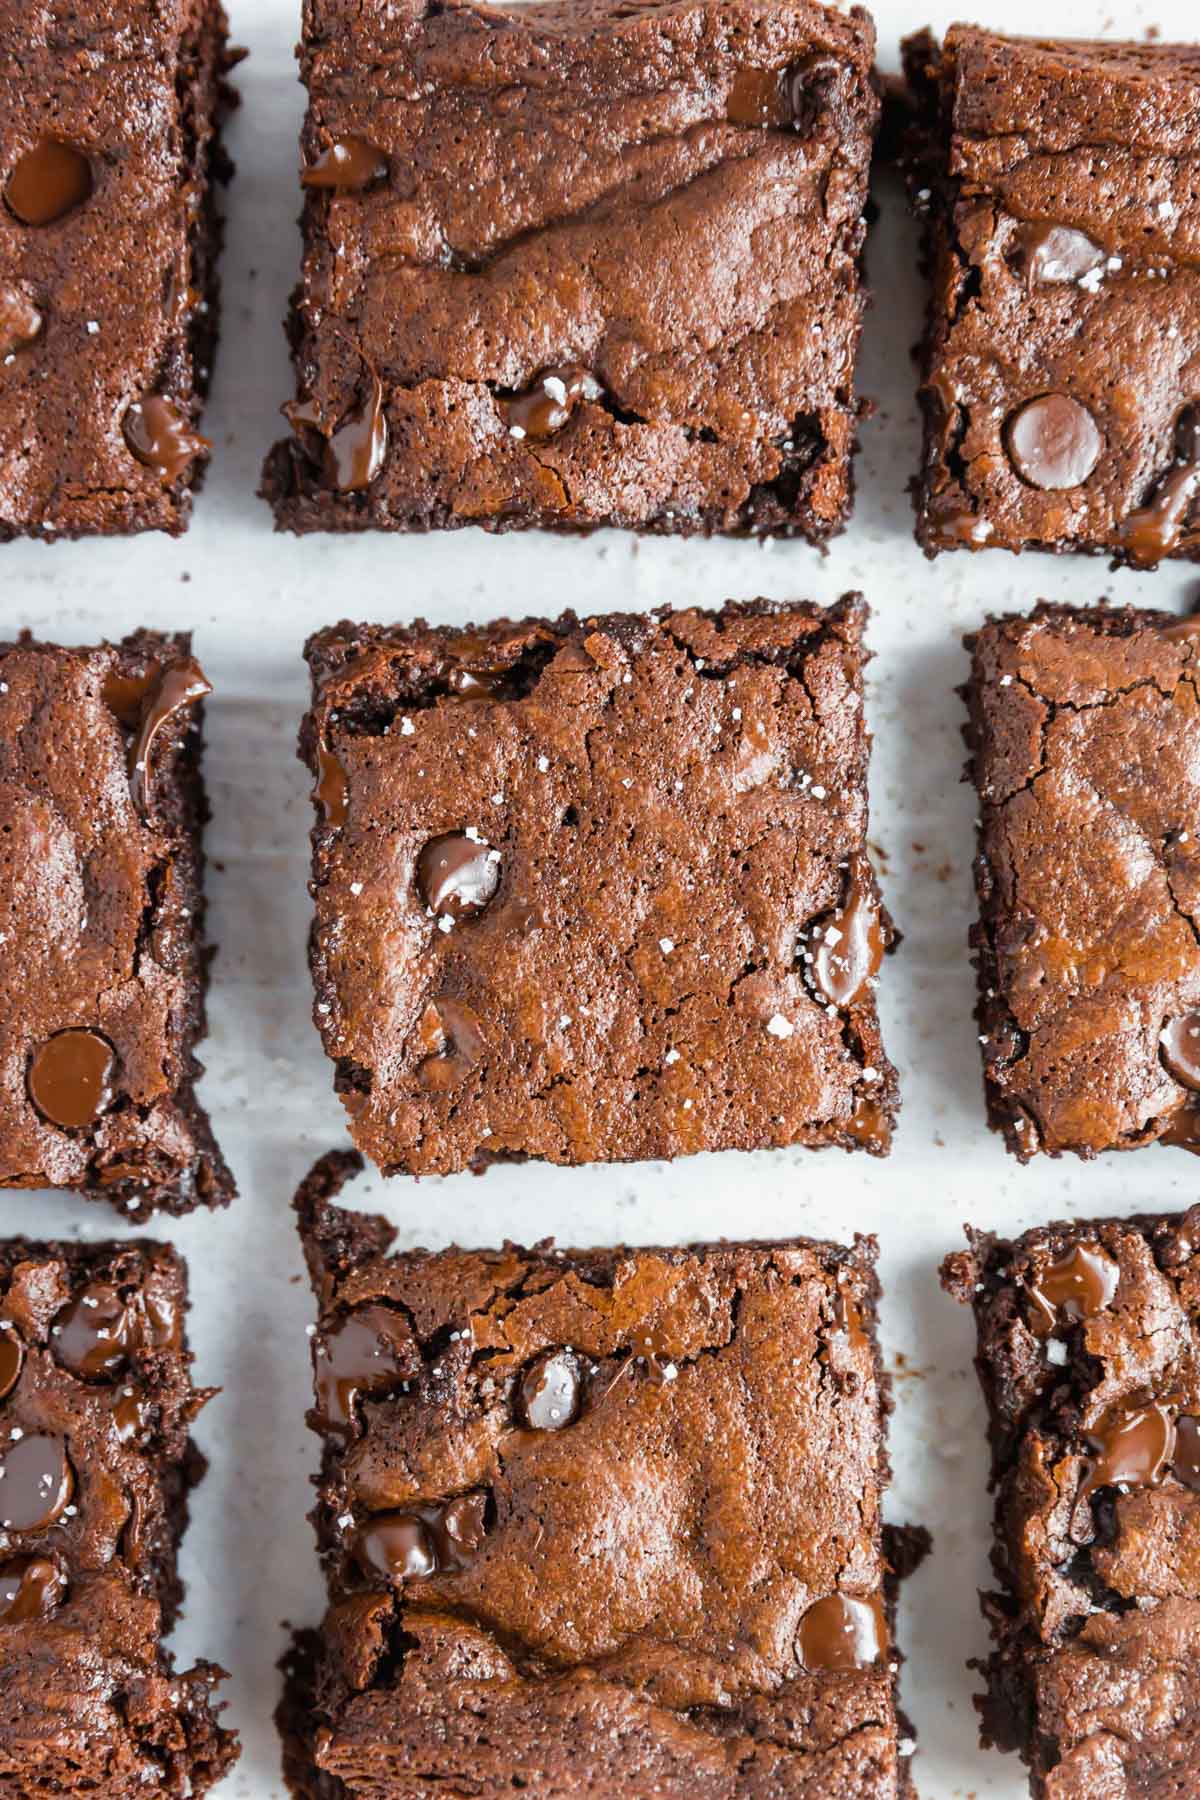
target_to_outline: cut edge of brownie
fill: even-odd
[[[128,1222],[141,1225],[158,1210],[178,1216],[200,1205],[224,1207],[237,1195],[236,1184],[215,1137],[209,1117],[195,1090],[204,1068],[194,1052],[207,1033],[207,993],[215,947],[206,940],[206,915],[204,829],[210,814],[202,767],[204,740],[204,702],[202,698],[190,704],[191,729],[186,731],[169,767],[156,778],[156,805],[175,837],[174,869],[191,925],[181,1011],[169,1022],[179,1051],[179,1079],[169,1101],[182,1120],[195,1151],[193,1160],[170,1177],[155,1183],[142,1174],[107,1183],[90,1175],[67,1189],[116,1207]],[[160,633],[143,628],[99,647],[114,649],[127,666],[170,656],[185,660],[191,654],[191,632]],[[26,647],[58,648],[24,631],[18,639],[0,643],[0,651]],[[153,917],[143,917],[140,936],[149,936]],[[13,1180],[0,1185],[14,1188],[22,1184]]]
[[[962,643],[971,661],[970,679],[957,690],[969,713],[961,731],[968,752],[963,779],[975,787],[979,802],[973,872],[979,917],[970,925],[968,940],[976,973],[975,1017],[981,1037],[985,1107],[990,1128],[1003,1136],[1007,1150],[1024,1164],[1041,1154],[1056,1158],[1069,1153],[1090,1161],[1098,1152],[1085,1147],[1045,1148],[1038,1120],[1011,1095],[1003,1093],[991,1074],[992,1067],[1007,1060],[1002,1047],[1020,1044],[1023,1035],[1001,988],[994,933],[1000,914],[993,901],[986,854],[989,820],[998,809],[978,792],[977,760],[986,730],[981,705],[982,680],[978,669],[977,648],[985,633],[1042,622],[1081,624],[1107,637],[1131,637],[1146,629],[1178,628],[1186,622],[1174,613],[1101,601],[1084,606],[1042,600],[1027,613],[990,614],[980,628],[964,635]],[[1153,1125],[1127,1142],[1109,1147],[1115,1150],[1138,1149],[1158,1137]]]
[[[495,697],[519,701],[533,690],[544,668],[576,632],[597,630],[610,635],[635,655],[649,625],[689,610],[665,606],[646,612],[578,616],[571,609],[555,618],[498,619],[483,625],[432,626],[420,618],[407,625],[380,626],[346,620],[311,634],[303,648],[311,679],[311,700],[299,731],[297,754],[318,784],[321,776],[318,713],[325,685],[346,674],[368,650],[391,651],[388,687],[360,700],[340,699],[339,715],[346,719],[359,705],[364,732],[385,732],[395,717],[433,707],[450,691],[449,678],[455,670],[477,668],[481,658],[499,667],[506,684]],[[780,602],[761,597],[698,611],[704,619],[794,617],[811,625],[810,638],[772,658],[759,649],[736,653],[725,663],[705,658],[704,675],[718,679],[743,666],[781,665],[802,684],[804,662],[834,638],[855,652],[859,682],[871,655],[862,641],[869,610],[861,593],[849,592],[827,607],[811,601]],[[860,1080],[856,1103],[865,1109],[866,1129],[816,1126],[794,1142],[813,1148],[836,1147],[882,1157],[889,1155],[900,1108],[899,1073],[886,1052],[873,994],[865,1004],[878,1040],[870,1059],[877,1075],[869,1087]],[[315,917],[309,933],[309,959],[314,988],[313,1022],[324,1043],[337,994],[320,958]],[[867,828],[864,824],[862,855],[888,956],[897,949],[902,938],[885,904],[878,875],[866,850]],[[339,831],[323,817],[314,787],[314,821],[310,835],[314,868]],[[335,1070],[335,1090],[342,1099],[357,1092],[363,1073],[352,1060],[331,1055]],[[869,806],[869,760],[872,738],[863,720],[864,765],[862,783],[864,804]],[[478,1150],[470,1166],[480,1173],[494,1161],[515,1159]],[[848,1008],[843,1031],[858,1039]]]

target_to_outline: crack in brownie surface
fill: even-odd
[[[924,466],[918,489],[918,537],[927,551],[992,546],[1102,552],[1138,566],[1200,554],[1200,227],[1195,111],[1200,51],[1182,46],[1015,39],[956,25],[940,47],[927,32],[907,41],[905,60],[920,119],[912,147],[912,187],[927,218],[931,297],[923,370]]]
[[[318,1022],[358,1144],[387,1171],[449,1171],[486,1158],[534,1155],[565,1164],[800,1142],[887,1151],[896,1101],[895,1075],[881,1048],[874,992],[883,951],[893,936],[865,853],[867,738],[862,714],[863,604],[853,597],[827,612],[809,606],[731,605],[723,611],[499,623],[476,630],[335,626],[309,642],[315,696],[301,746],[317,781],[312,956]]]
[[[1030,616],[992,620],[973,640],[967,735],[980,802],[979,851],[975,867],[981,920],[973,932],[989,1115],[1017,1155],[1128,1148],[1155,1140],[1200,1148],[1200,841],[1196,834],[1200,732],[1196,675],[1200,631],[1193,621],[1143,610],[1038,606]]]
[[[947,1288],[976,1311],[979,1373],[989,1405],[997,1505],[994,1567],[1002,1589],[984,1599],[996,1646],[986,1668],[989,1692],[981,1701],[984,1741],[1021,1750],[1031,1768],[1034,1791],[1048,1800],[1081,1800],[1099,1793],[1159,1800],[1195,1791],[1200,1700],[1200,1261],[1200,1208],[1177,1217],[1059,1224],[1031,1231],[1013,1244],[971,1231],[972,1249],[947,1258],[942,1277]]]
[[[291,329],[300,400],[287,410],[296,435],[268,459],[264,486],[283,527],[313,529],[620,525],[662,531],[799,532],[817,541],[840,529],[850,504],[850,462],[857,412],[852,380],[864,301],[859,279],[867,171],[879,110],[872,82],[873,29],[864,11],[842,15],[809,0],[559,3],[499,7],[448,3],[397,9],[308,0],[301,57],[310,103],[303,136],[306,253]]]
[[[517,1249],[387,1255],[390,1227],[328,1203],[359,1159],[341,1152],[322,1160],[296,1199],[321,1314],[313,1342],[316,1406],[310,1420],[325,1442],[315,1523],[331,1599],[322,1632],[297,1646],[281,1716],[289,1772],[298,1794],[408,1800],[461,1789],[486,1800],[524,1784],[546,1796],[644,1797],[893,1796],[906,1792],[896,1721],[880,1505],[885,1394],[874,1338],[874,1247],[806,1243],[575,1252]]]

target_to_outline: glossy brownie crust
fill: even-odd
[[[1137,609],[1081,610],[1042,604],[1029,616],[990,621],[973,639],[967,737],[980,809],[976,878],[981,918],[972,933],[979,979],[978,1009],[990,1120],[1018,1156],[1133,1148],[1155,1140],[1200,1147],[1200,1028],[1200,947],[1196,938],[1200,906],[1200,717],[1196,709],[1200,622]]]
[[[978,1369],[990,1411],[996,1510],[995,1570],[1001,1589],[984,1600],[995,1643],[981,1705],[984,1742],[1019,1749],[1030,1766],[1034,1793],[1052,1800],[1092,1800],[1099,1794],[1158,1800],[1196,1793],[1200,1777],[1200,1576],[1196,1547],[1200,1530],[1200,1337],[1200,1208],[1175,1217],[1050,1225],[1009,1243],[971,1232],[972,1249],[946,1259],[943,1284],[974,1309],[978,1331]]]
[[[0,2],[0,538],[111,535],[154,528],[181,533],[190,514],[192,486],[208,450],[195,433],[215,344],[219,226],[212,185],[228,171],[216,137],[225,101],[226,19],[217,0],[164,0],[155,6],[112,0],[84,9],[19,0]],[[92,192],[78,204],[46,223],[28,223],[13,211],[14,179],[48,136],[87,159]],[[170,409],[153,433],[165,461],[154,467],[133,452],[127,435],[132,411],[149,396],[164,398]]]
[[[547,1800],[586,1795],[598,1800],[860,1797],[881,1800],[904,1791],[883,1594],[886,1574],[878,1503],[886,1471],[883,1383],[873,1333],[877,1288],[872,1241],[561,1252],[550,1247],[388,1255],[389,1226],[328,1204],[358,1158],[338,1153],[318,1164],[296,1200],[320,1311],[314,1346],[317,1405],[309,1420],[325,1441],[315,1522],[331,1601],[322,1631],[299,1642],[281,1715],[289,1780],[299,1796],[421,1800],[446,1791],[495,1800],[522,1785]],[[476,1527],[429,1572],[389,1577],[370,1549],[418,1508],[436,1536],[454,1504],[472,1509]],[[866,1625],[856,1655],[834,1669],[820,1622],[841,1595],[857,1597]],[[567,1380],[546,1410],[547,1363]]]
[[[299,392],[294,435],[268,459],[264,488],[282,528],[313,530],[620,526],[662,532],[789,533],[821,541],[842,527],[851,499],[850,461],[858,413],[852,384],[864,302],[859,273],[867,174],[879,110],[872,79],[874,28],[861,8],[844,15],[808,0],[573,0],[502,6],[307,0],[301,57],[310,100],[301,149],[309,171],[339,143],[372,146],[381,174],[353,188],[309,188],[304,209],[305,259],[290,328]],[[525,404],[547,375],[583,383],[550,418],[534,426]]]
[[[202,702],[188,695],[208,688],[190,654],[190,638],[140,632],[116,644],[73,650],[26,640],[0,646],[0,1186],[78,1188],[92,1198],[107,1198],[130,1218],[228,1201],[235,1189],[193,1090],[200,1069],[192,1050],[204,1031],[208,953],[205,948],[201,836],[207,810],[200,771]]]
[[[906,63],[921,121],[914,150],[913,188],[927,219],[932,290],[922,393],[926,432],[916,534],[928,553],[992,546],[1099,552],[1146,567],[1168,556],[1200,556],[1200,218],[1195,203],[1200,49],[1158,44],[1072,43],[1013,39],[958,24],[940,46],[926,33],[906,44]]]
[[[210,1693],[223,1672],[208,1663],[177,1673],[161,1639],[175,1620],[181,1595],[175,1556],[186,1521],[187,1492],[204,1469],[187,1430],[208,1395],[192,1386],[183,1328],[186,1293],[185,1266],[167,1246],[144,1242],[95,1245],[37,1244],[18,1239],[0,1243],[0,1682],[0,1794],[17,1799],[84,1793],[109,1800],[202,1795],[237,1759],[237,1737],[217,1724]]]
[[[338,625],[309,640],[314,697],[300,746],[317,779],[312,956],[318,1022],[358,1144],[385,1172],[449,1172],[489,1158],[533,1156],[568,1164],[800,1143],[888,1150],[897,1085],[880,1043],[874,987],[890,929],[865,852],[867,744],[862,705],[864,604],[851,596],[835,607],[730,605],[722,611],[498,623],[466,630]],[[464,910],[429,884],[427,859],[447,845],[464,867],[480,902]]]

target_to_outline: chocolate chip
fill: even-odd
[[[861,999],[880,968],[884,952],[884,940],[877,903],[868,869],[856,868],[851,876],[843,905],[814,927],[810,969],[813,985],[821,997],[838,1008],[847,1008]]]
[[[152,689],[159,673],[157,665],[153,665],[145,671],[131,676],[115,669],[105,676],[100,693],[104,703],[126,730],[135,730],[140,722],[145,700]]]
[[[486,1537],[488,1494],[482,1490],[475,1490],[436,1505],[422,1506],[373,1517],[355,1534],[354,1553],[364,1571],[395,1583],[461,1571],[478,1553]]]
[[[313,1337],[314,1385],[320,1429],[353,1433],[357,1424],[356,1407],[359,1395],[384,1393],[403,1377],[417,1372],[411,1331],[402,1315],[384,1306],[364,1306]]]
[[[459,1086],[480,1060],[486,1043],[478,1018],[472,1009],[444,994],[427,1007],[420,1029],[422,1038],[432,1043],[434,1049],[418,1064],[418,1075],[422,1085],[437,1092],[448,1092]]]
[[[93,176],[89,159],[75,148],[56,139],[44,138],[19,159],[9,178],[4,195],[9,210],[24,224],[41,227],[56,222],[88,199],[93,191]]]
[[[324,821],[330,828],[339,829],[345,824],[348,812],[349,786],[345,768],[335,753],[322,744],[317,747],[317,781],[315,797],[322,810]]]
[[[6,1398],[16,1385],[22,1368],[24,1354],[22,1342],[15,1332],[8,1330],[0,1331],[0,1399]]]
[[[564,428],[580,401],[594,401],[602,397],[603,389],[592,373],[578,364],[548,368],[524,390],[501,403],[510,434],[517,439],[545,440]]]
[[[1121,545],[1130,562],[1138,568],[1150,569],[1176,549],[1200,498],[1200,405],[1191,404],[1182,410],[1176,422],[1175,437],[1176,466],[1164,476],[1145,505],[1137,509],[1122,522],[1119,529]]]
[[[883,1656],[889,1639],[882,1604],[876,1595],[865,1599],[838,1592],[819,1600],[809,1607],[801,1620],[797,1647],[800,1662],[806,1670],[853,1670],[871,1666]]]
[[[1189,1012],[1169,1021],[1160,1033],[1159,1051],[1162,1062],[1172,1076],[1188,1088],[1200,1091],[1200,1012]]]
[[[388,431],[382,382],[373,373],[368,395],[331,434],[325,448],[324,466],[327,484],[342,493],[358,492],[367,488],[380,472],[387,454]]]
[[[1172,1459],[1175,1448],[1175,1430],[1172,1408],[1157,1401],[1142,1407],[1114,1408],[1100,1424],[1087,1433],[1087,1442],[1092,1453],[1079,1492],[1079,1498],[1084,1499],[1103,1487],[1119,1484],[1123,1486],[1153,1486],[1159,1483]]]
[[[157,683],[148,702],[143,705],[140,727],[130,750],[130,777],[131,793],[135,804],[148,818],[152,801],[151,766],[158,739],[177,714],[193,705],[212,691],[211,685],[194,659],[189,658],[183,662],[157,671]]]
[[[315,160],[301,171],[301,183],[306,188],[315,189],[360,190],[387,178],[389,166],[387,157],[363,139],[347,138],[333,142],[319,153]]]
[[[1173,1472],[1177,1480],[1193,1491],[1200,1491],[1200,1419],[1192,1415],[1181,1415],[1177,1422],[1175,1451],[1173,1459]]]
[[[0,1448],[0,1528],[20,1531],[41,1529],[55,1521],[69,1503],[74,1487],[74,1479],[63,1438],[30,1433]]]
[[[462,833],[449,833],[429,841],[419,854],[416,870],[416,886],[422,902],[436,915],[458,921],[469,921],[482,913],[497,891],[500,879],[500,864],[487,843]]]
[[[1075,1244],[1065,1255],[1053,1261],[1038,1275],[1028,1282],[1028,1291],[1035,1308],[1033,1326],[1040,1335],[1048,1335],[1061,1323],[1075,1323],[1097,1315],[1111,1304],[1119,1285],[1120,1269],[1115,1259],[1097,1243]]]
[[[134,1441],[146,1430],[150,1416],[144,1398],[135,1391],[127,1391],[120,1396],[113,1407],[113,1421],[119,1442],[125,1444]]]
[[[113,1379],[125,1368],[130,1351],[142,1343],[141,1314],[138,1305],[127,1303],[117,1288],[109,1283],[93,1282],[58,1315],[52,1342],[55,1356],[60,1363],[77,1374],[91,1380]]]
[[[1018,236],[1019,253],[1031,286],[1037,284],[1057,285],[1074,283],[1107,263],[1107,252],[1082,231],[1069,225],[1041,222],[1023,225]]]
[[[0,283],[0,360],[4,360],[36,340],[42,328],[42,315],[29,299],[17,288],[7,283]]]
[[[33,1622],[50,1617],[57,1608],[66,1592],[66,1578],[56,1564],[46,1557],[28,1557],[7,1563],[0,1567],[0,1623],[12,1625]]]
[[[579,1415],[582,1383],[579,1359],[568,1349],[548,1349],[532,1360],[522,1376],[519,1390],[520,1416],[529,1429],[539,1431],[556,1431],[571,1425]]]
[[[1009,416],[1004,433],[1009,456],[1020,477],[1040,490],[1057,491],[1073,489],[1088,480],[1098,461],[1104,444],[1092,414],[1081,403],[1062,393],[1048,393],[1031,400]]]
[[[170,486],[182,476],[197,456],[211,449],[211,441],[194,431],[188,419],[174,400],[161,394],[148,394],[131,404],[124,417],[123,432],[127,446],[138,461],[155,472],[165,486]]]
[[[84,1129],[92,1125],[112,1102],[115,1054],[107,1039],[87,1029],[67,1029],[46,1040],[34,1054],[28,1072],[28,1088],[33,1103],[46,1121],[65,1129]]]

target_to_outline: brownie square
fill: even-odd
[[[300,743],[317,780],[311,954],[318,1021],[357,1144],[387,1172],[448,1172],[493,1159],[535,1156],[566,1165],[800,1143],[888,1150],[896,1103],[896,1076],[881,1047],[874,988],[891,931],[866,854],[868,743],[862,705],[864,603],[850,596],[834,608],[731,604],[718,614],[687,611],[449,629],[339,625],[309,640],[314,699]]]
[[[990,1121],[1018,1156],[1133,1148],[1154,1140],[1200,1149],[1200,839],[1200,718],[1196,704],[1200,621],[1135,609],[1079,609],[1041,604],[1028,616],[991,620],[973,639],[967,736],[980,806],[976,876],[981,918],[972,933],[979,979],[979,1019]]]
[[[865,296],[859,283],[867,173],[878,116],[870,16],[797,0],[545,0],[501,6],[458,0],[306,0],[301,58],[310,103],[303,133],[305,262],[290,324],[299,400],[287,412],[295,434],[268,458],[264,490],[281,528],[311,530],[621,526],[659,532],[795,533],[820,542],[842,527],[849,508],[857,409],[852,383]]]
[[[1137,566],[1200,555],[1200,214],[1195,203],[1200,48],[1147,43],[1067,42],[1011,38],[957,24],[940,46],[926,33],[907,42],[906,61],[920,116],[912,175],[918,206],[927,213],[931,300],[923,367],[924,461],[917,494],[918,538],[927,552],[988,546],[1098,552]]]
[[[155,1243],[37,1244],[19,1238],[0,1244],[0,1627],[0,1789],[13,1796],[90,1795],[119,1800],[138,1794],[200,1795],[237,1759],[237,1735],[219,1725],[210,1695],[223,1672],[206,1662],[179,1673],[161,1641],[176,1619],[182,1592],[175,1557],[186,1522],[187,1494],[205,1467],[187,1432],[208,1394],[192,1386],[184,1334],[186,1268],[170,1247]]]
[[[960,1300],[973,1304],[978,1332],[978,1369],[989,1409],[996,1508],[994,1566],[1000,1591],[983,1597],[994,1640],[981,1707],[984,1742],[1022,1751],[1037,1795],[1067,1800],[1107,1794],[1158,1800],[1197,1793],[1200,1780],[1200,1604],[1196,1552],[1200,1522],[1200,1265],[1200,1209],[1171,1217],[1056,1224],[1030,1231],[1014,1243],[970,1231],[972,1249],[947,1258],[942,1281]]]
[[[90,8],[0,0],[0,470],[0,538],[111,535],[155,528],[181,533],[191,510],[191,489],[210,447],[196,430],[215,340],[219,227],[212,184],[228,170],[217,143],[227,64],[225,15],[217,0],[175,0],[155,6],[112,0]]]
[[[295,1793],[404,1800],[446,1791],[494,1800],[520,1786],[549,1800],[584,1795],[603,1800],[884,1797],[902,1794],[911,1744],[898,1736],[879,1495],[886,1478],[885,1387],[873,1334],[877,1292],[873,1241],[699,1246],[687,1249],[414,1251],[389,1257],[389,1225],[328,1203],[359,1158],[338,1152],[318,1164],[296,1201],[320,1311],[313,1346],[316,1406],[309,1419],[324,1441],[315,1523],[330,1595],[323,1628],[298,1639],[280,1718]]]
[[[190,652],[190,637],[142,631],[116,644],[70,649],[23,639],[0,646],[0,1186],[73,1188],[109,1200],[137,1220],[159,1207],[178,1213],[200,1204],[224,1204],[235,1191],[193,1087],[200,1070],[192,1051],[204,1031],[208,957],[204,942],[202,829],[207,813],[201,776],[201,697],[211,689]]]

